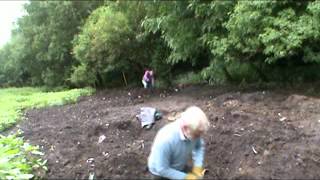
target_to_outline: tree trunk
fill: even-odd
[[[103,87],[104,83],[101,76],[99,72],[97,72],[96,75],[97,79],[96,83],[96,87]]]
[[[257,72],[261,80],[263,80],[265,82],[269,82],[269,81],[266,75],[262,72],[261,67],[259,67],[252,62],[250,63],[249,63],[253,69]]]
[[[232,82],[233,80],[232,76],[231,75],[228,71],[225,65],[224,67],[223,65],[222,69],[227,79],[227,81]]]

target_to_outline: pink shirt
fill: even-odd
[[[150,72],[151,71],[146,70],[143,77],[143,80],[147,82],[151,81],[152,76]]]

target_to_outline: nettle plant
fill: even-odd
[[[23,132],[21,131],[16,132],[18,133],[7,136],[0,135],[0,179],[22,179],[41,178],[47,170],[46,164],[47,160],[42,160],[40,157],[44,155],[43,153],[39,151],[39,147],[31,145],[27,142],[23,142],[23,137],[19,137]]]

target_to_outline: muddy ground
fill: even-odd
[[[183,110],[190,105],[199,105],[206,113],[212,125],[206,137],[206,153],[205,164],[209,172],[204,179],[260,179],[264,178],[273,179],[320,179],[320,131],[320,99],[316,97],[311,97],[292,90],[261,90],[242,91],[196,86],[177,90],[168,91],[159,90],[150,96],[145,95],[143,89],[127,90],[108,90],[98,91],[94,96],[82,97],[78,103],[65,106],[30,110],[25,113],[26,120],[19,125],[25,133],[25,138],[42,147],[48,162],[48,171],[46,178],[60,179],[65,178],[79,179],[88,178],[89,170],[88,158],[95,158],[95,177],[100,178],[143,179],[152,177],[146,170],[147,159],[156,131],[168,122],[168,117]],[[163,112],[164,118],[157,122],[151,130],[142,129],[135,117],[141,107],[146,106],[154,107]],[[107,138],[103,142],[98,142],[102,134]]]

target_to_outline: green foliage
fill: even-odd
[[[19,57],[22,55],[24,57],[22,49],[24,48],[24,45],[20,43],[23,41],[23,40],[21,36],[15,36],[12,40],[12,41],[5,45],[0,51],[0,61],[1,65],[0,70],[0,83],[3,86],[15,85],[19,86],[23,84],[27,84],[28,73],[26,67],[25,67],[18,61],[20,61]]]
[[[70,80],[72,83],[78,87],[82,87],[86,85],[93,86],[95,85],[96,80],[97,80],[95,75],[94,72],[90,71],[89,70],[88,66],[86,64],[82,64],[74,68],[74,70],[71,76]]]
[[[160,39],[158,39],[152,43],[157,45],[155,46],[154,47],[154,52],[151,56],[151,61],[150,65],[156,74],[155,73],[156,78],[155,85],[157,87],[161,87],[161,88],[165,87],[169,87],[172,83],[173,77],[172,69],[173,69],[172,65],[167,61],[165,60],[168,58],[170,51],[164,44],[165,42]]]
[[[226,79],[225,72],[222,70],[225,68],[223,64],[218,61],[213,61],[210,65],[202,70],[201,74],[204,79],[208,80],[208,83],[211,85],[219,85],[223,84],[227,82],[227,77]]]
[[[105,73],[109,72],[115,69],[122,69],[124,68],[119,58],[121,57],[121,46],[126,43],[129,38],[130,28],[129,30],[128,21],[122,12],[114,12],[110,7],[104,7],[99,8],[92,12],[82,30],[81,34],[75,39],[74,52],[76,58],[80,61],[81,65],[76,68],[72,77],[71,81],[75,83],[85,83],[86,80],[87,85],[91,84],[95,79],[84,78],[83,76],[87,76],[92,77],[92,75],[99,74],[105,75]],[[78,75],[83,75],[78,79],[74,77]]]
[[[280,77],[284,75],[284,71],[274,71],[269,68],[262,68],[271,64],[276,64],[276,69],[286,69],[290,68],[294,69],[305,62],[317,62],[318,58],[317,47],[313,44],[319,41],[314,39],[318,32],[312,30],[316,28],[314,22],[316,14],[310,10],[319,6],[319,3],[307,3],[284,1],[279,2],[271,1],[240,1],[235,3],[229,2],[212,2],[209,4],[198,4],[194,3],[193,7],[199,15],[209,20],[213,19],[213,22],[205,22],[203,25],[207,32],[203,34],[202,38],[204,42],[210,49],[213,56],[210,65],[204,69],[203,75],[208,78],[210,83],[224,83],[228,81],[238,81],[241,79],[251,79],[257,81],[261,80],[265,81],[279,79],[271,76],[275,75]],[[245,74],[235,70],[238,65],[237,61],[244,64],[252,64]],[[208,15],[208,9],[211,9],[213,13]],[[294,77],[299,74],[290,74]],[[285,81],[289,79],[281,79]]]
[[[12,126],[21,118],[22,114],[22,110],[29,108],[37,108],[49,106],[62,105],[70,103],[76,102],[79,96],[90,95],[94,90],[89,88],[85,89],[77,89],[69,90],[58,92],[43,92],[38,88],[8,88],[6,89],[0,89],[0,131]]]
[[[153,44],[158,40],[143,33],[143,29],[141,24],[146,12],[146,2],[110,1],[103,6],[93,11],[82,28],[80,34],[76,36],[73,42],[74,46],[73,50],[75,56],[79,63],[74,68],[73,74],[70,80],[77,85],[86,85],[93,84],[101,87],[111,86],[115,84],[122,84],[122,73],[125,73],[129,83],[134,82],[140,82],[143,72],[143,68],[151,64],[157,44]]]
[[[22,116],[22,110],[29,108],[36,108],[59,105],[76,102],[78,97],[92,94],[95,90],[91,88],[67,90],[58,92],[43,92],[43,90],[39,88],[9,88],[5,89],[0,89],[0,130],[3,130],[15,124]],[[22,137],[19,137],[22,133],[20,132],[15,135],[4,136],[0,135],[0,179],[30,179],[34,177],[41,177],[47,169],[45,165],[47,161],[43,161],[39,156],[43,155],[39,150],[39,148],[31,145],[26,142],[24,142]]]
[[[200,35],[201,29],[201,20],[196,19],[192,10],[189,10],[187,1],[175,1],[171,3],[165,3],[155,2],[153,6],[159,6],[155,13],[151,11],[149,15],[142,23],[147,32],[152,33],[160,32],[163,39],[171,51],[167,59],[163,59],[172,64],[175,64],[181,62],[190,61],[195,64],[201,52],[202,45],[198,39]]]
[[[103,87],[122,84],[122,73],[127,75],[128,82],[133,84],[140,82],[144,67],[150,67],[154,69],[158,80],[167,85],[172,84],[172,78],[175,74],[201,71],[201,76],[211,84],[221,84],[229,82],[256,81],[265,81],[299,79],[307,80],[305,75],[311,66],[317,67],[320,61],[320,5],[319,1],[240,1],[215,1],[195,0],[166,2],[159,0],[152,1],[65,1],[61,2],[47,1],[33,1],[24,7],[28,14],[18,21],[17,27],[13,32],[14,36],[10,42],[0,50],[0,80],[1,86],[43,85],[50,86],[72,86],[81,87],[89,85]],[[287,68],[300,69],[291,71]],[[310,79],[318,79],[317,75]],[[288,76],[300,76],[295,78]]]
[[[5,62],[6,66],[0,71],[0,81],[12,86],[31,85],[44,85],[54,87],[54,86],[71,85],[67,78],[70,78],[72,66],[75,62],[71,53],[73,36],[77,33],[85,18],[89,15],[90,11],[104,2],[94,1],[90,2],[78,1],[65,1],[61,2],[47,1],[33,1],[25,5],[25,10],[28,14],[22,17],[18,20],[17,27],[13,32],[13,38],[0,54],[0,62]]]
[[[41,157],[43,153],[39,151],[39,147],[30,145],[29,143],[25,142],[22,137],[19,137],[20,133],[12,135],[5,136],[0,135],[0,179],[30,179],[36,177],[41,177],[47,169],[46,164],[46,160],[42,160]],[[35,171],[37,173],[35,177],[34,175]]]
[[[201,74],[200,73],[190,72],[186,73],[188,74],[182,74],[178,76],[177,77],[174,83],[177,84],[200,84],[204,82],[205,82],[202,78]]]

